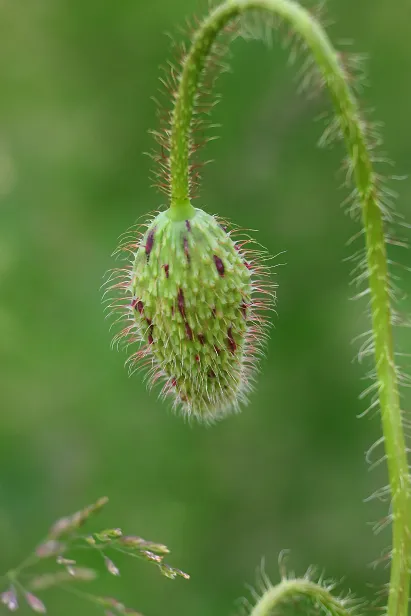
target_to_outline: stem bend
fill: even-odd
[[[350,169],[355,185],[355,192],[361,211],[366,247],[366,270],[368,275],[377,384],[392,500],[393,542],[388,611],[388,616],[405,616],[408,610],[411,542],[408,524],[411,519],[410,484],[393,348],[388,271],[384,227],[385,214],[381,205],[377,175],[374,170],[367,135],[367,128],[339,57],[323,28],[308,11],[292,0],[228,0],[212,11],[200,26],[193,39],[192,46],[184,61],[173,111],[170,144],[171,199],[170,214],[176,219],[186,215],[183,210],[189,202],[189,155],[194,104],[202,72],[216,38],[229,22],[249,10],[262,9],[283,18],[303,41],[313,57],[331,97],[339,131],[345,141]],[[252,616],[265,613],[257,609]]]
[[[270,616],[276,613],[276,609],[287,600],[304,597],[311,600],[317,605],[321,606],[322,610],[331,616],[350,616],[350,612],[346,607],[346,603],[343,599],[333,596],[328,589],[305,578],[299,579],[283,579],[278,585],[268,588],[262,596],[251,612],[250,616]]]

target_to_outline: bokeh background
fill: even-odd
[[[171,563],[191,573],[191,581],[168,581],[147,563],[120,561],[122,577],[118,580],[105,576],[93,589],[102,594],[115,594],[147,616],[170,614],[205,616],[235,613],[237,598],[248,595],[246,584],[254,584],[262,557],[271,580],[278,580],[277,556],[282,549],[290,549],[289,566],[300,573],[314,563],[355,591],[370,596],[388,577],[382,565],[375,572],[369,565],[389,543],[389,530],[374,537],[369,523],[386,515],[386,505],[362,500],[387,481],[383,464],[369,473],[363,454],[380,435],[378,418],[357,420],[367,403],[359,399],[366,367],[353,360],[359,345],[350,341],[367,328],[363,303],[350,301],[348,240],[358,229],[339,205],[343,200],[340,145],[326,151],[314,148],[323,126],[314,120],[328,105],[320,96],[309,100],[296,95],[295,71],[286,66],[287,54],[277,43],[271,48],[238,40],[233,44],[232,73],[224,75],[217,85],[224,98],[212,118],[223,125],[204,157],[218,161],[206,167],[197,205],[230,218],[243,227],[259,229],[258,240],[278,257],[278,312],[256,391],[243,412],[210,428],[185,423],[147,391],[139,375],[129,378],[123,366],[126,356],[110,350],[110,334],[102,310],[100,285],[118,238],[137,218],[165,202],[149,182],[150,159],[142,154],[153,146],[147,129],[158,127],[152,97],[158,88],[159,67],[171,54],[167,31],[176,35],[187,16],[203,14],[205,6],[188,0],[124,0],[118,3],[86,0],[0,0],[0,573],[17,564],[44,534],[52,521],[106,494],[112,500],[98,523],[166,543],[172,548]],[[376,116],[384,121],[385,148],[397,163],[397,176],[411,172],[410,3],[381,0],[329,0],[332,40],[355,40],[352,50],[369,52],[370,87],[364,93],[364,106],[377,109]],[[62,593],[44,594],[51,615],[94,614],[94,607]],[[410,219],[411,180],[397,183],[400,211]],[[411,290],[410,273],[399,270],[404,291]],[[398,343],[409,348],[411,340],[403,330]],[[411,256],[405,252],[395,258],[410,266]],[[400,307],[411,310],[409,299]]]

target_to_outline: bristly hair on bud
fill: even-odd
[[[108,290],[117,292],[115,300],[109,299],[109,311],[119,315],[115,322],[125,321],[124,328],[114,337],[114,344],[124,341],[126,346],[135,343],[139,346],[128,360],[131,373],[140,366],[147,369],[149,384],[162,382],[162,396],[171,398],[175,409],[181,410],[184,416],[209,423],[239,409],[241,403],[246,402],[266,337],[268,320],[264,312],[275,305],[275,286],[270,278],[270,268],[266,263],[268,257],[264,252],[252,249],[249,236],[239,237],[220,219],[192,206],[190,199],[198,183],[198,160],[193,161],[198,149],[208,141],[203,135],[210,126],[208,116],[214,104],[212,87],[218,74],[226,68],[222,61],[226,53],[228,44],[238,33],[238,20],[234,19],[210,31],[202,45],[193,30],[190,53],[182,46],[177,64],[169,63],[169,77],[162,80],[171,108],[161,115],[162,131],[153,133],[162,151],[151,155],[159,165],[159,188],[170,197],[170,208],[155,215],[145,224],[127,234],[118,251],[126,254],[130,262],[123,268],[113,270],[107,281]],[[188,84],[187,75],[192,70],[196,84]]]
[[[110,291],[119,291],[119,299],[110,302],[110,310],[125,322],[125,326],[114,338],[114,344],[124,341],[127,346],[136,342],[139,347],[128,360],[131,373],[140,366],[148,368],[149,383],[163,382],[162,396],[173,398],[174,408],[179,408],[186,416],[209,422],[220,418],[229,412],[238,410],[239,404],[246,401],[266,336],[268,320],[263,311],[273,308],[275,300],[275,286],[270,279],[270,268],[265,262],[269,257],[262,252],[249,247],[252,242],[247,235],[236,240],[234,231],[229,230],[226,223],[200,209],[189,207],[184,219],[175,221],[172,210],[161,212],[124,242],[119,250],[131,256],[128,266],[112,272],[108,282]]]

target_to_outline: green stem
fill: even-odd
[[[326,588],[309,580],[303,578],[301,579],[284,579],[277,585],[269,588],[262,596],[251,612],[249,616],[270,616],[276,613],[276,609],[287,600],[303,597],[312,600],[314,604],[318,605],[322,608],[321,611],[332,616],[349,616],[350,612],[346,607],[346,603],[343,599],[333,596],[330,591]]]
[[[40,559],[35,553],[31,553],[27,558],[22,561],[20,565],[14,569],[10,570],[6,573],[4,577],[8,577],[10,581],[16,581],[20,575],[22,571],[28,568],[32,567],[38,563]]]
[[[383,212],[379,202],[377,180],[370,157],[365,124],[361,117],[359,107],[339,58],[322,27],[310,13],[292,0],[228,0],[211,12],[198,29],[189,52],[184,61],[172,119],[170,153],[171,195],[170,216],[183,219],[189,206],[189,158],[193,112],[196,94],[205,64],[216,38],[229,22],[248,10],[263,9],[283,18],[303,41],[312,54],[330,94],[338,122],[338,127],[344,138],[361,211],[365,233],[367,266],[370,289],[372,321],[377,380],[386,454],[392,498],[393,544],[388,609],[388,616],[406,616],[408,607],[411,549],[408,522],[411,518],[410,487],[406,450],[401,414],[392,338],[391,313]]]
[[[96,597],[90,593],[85,592],[75,587],[69,586],[62,584],[55,585],[62,590],[79,598],[84,599],[96,605],[101,605],[101,602],[98,597]]]

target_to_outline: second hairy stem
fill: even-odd
[[[193,39],[191,48],[184,61],[173,112],[170,149],[171,197],[170,211],[176,218],[186,216],[189,211],[190,178],[189,159],[193,113],[197,93],[203,70],[216,38],[229,22],[249,10],[263,9],[282,18],[302,40],[314,59],[323,81],[328,88],[338,122],[338,128],[346,143],[349,165],[355,182],[357,199],[361,208],[366,244],[366,266],[370,290],[370,300],[377,384],[392,500],[393,546],[388,605],[388,616],[406,616],[408,610],[411,544],[408,525],[411,518],[410,484],[393,347],[388,273],[384,227],[384,216],[379,200],[378,184],[372,165],[367,138],[366,125],[361,116],[358,104],[349,84],[344,67],[322,27],[310,13],[292,0],[228,0],[211,12],[200,26]]]

